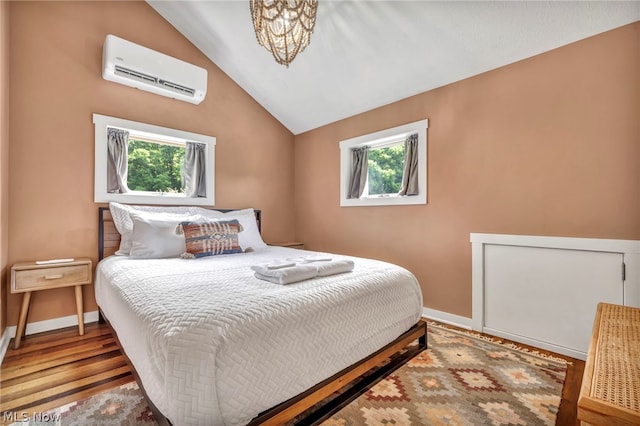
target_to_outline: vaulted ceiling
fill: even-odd
[[[257,43],[252,25],[248,0],[220,1],[182,1],[147,0],[150,5],[294,134],[298,134],[359,113],[545,52],[599,33],[640,20],[640,2],[530,1],[471,1],[356,1],[320,0],[315,29],[310,44],[287,68],[276,63],[271,54]]]

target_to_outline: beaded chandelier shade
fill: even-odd
[[[298,53],[303,51],[310,42],[311,34],[314,30],[317,8],[317,0],[250,0],[250,6],[253,24],[258,43],[272,53],[277,62],[288,67]]]

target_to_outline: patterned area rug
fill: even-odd
[[[430,324],[428,328],[428,349],[388,376],[324,423],[322,426],[377,425],[555,425],[566,372],[566,364],[564,360],[545,357],[504,344],[495,343],[471,333],[457,332]]]
[[[103,393],[78,401],[73,402],[53,410],[37,418],[11,424],[10,426],[87,426],[91,425],[100,426],[114,426],[157,425],[152,413],[135,381],[131,382]]]
[[[428,330],[428,349],[388,376],[325,422],[322,426],[443,425],[555,425],[566,371],[565,360],[546,357],[504,344],[496,343],[471,333],[459,332],[430,323]],[[60,421],[49,423],[18,423],[23,425],[56,424],[66,426],[79,425],[155,425],[155,420],[136,384],[130,383],[102,394],[66,405],[53,411],[52,415]]]

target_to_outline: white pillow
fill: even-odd
[[[130,258],[142,258],[146,259],[179,257],[186,251],[184,234],[181,232],[177,234],[176,230],[180,223],[184,221],[190,221],[207,220],[203,216],[197,215],[181,215],[171,214],[173,218],[165,217],[157,217],[157,214],[149,215],[149,212],[133,212],[130,214],[133,224],[133,230],[131,236],[131,248],[129,254]]]
[[[217,219],[230,220],[237,219],[243,227],[243,231],[238,234],[238,241],[244,252],[249,248],[255,250],[265,249],[268,245],[262,240],[261,235],[258,229],[254,210],[251,208],[231,211],[224,213],[216,210],[212,210],[196,207],[191,207],[191,213],[201,215],[208,218]]]
[[[115,226],[121,236],[121,240],[119,250],[114,254],[119,255],[128,255],[131,249],[131,238],[133,230],[133,222],[130,216],[132,212],[143,212],[160,219],[170,219],[176,216],[186,216],[190,214],[190,207],[158,206],[144,206],[128,205],[112,202],[109,205],[112,218]]]

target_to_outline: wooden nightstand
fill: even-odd
[[[87,258],[80,258],[73,261],[61,263],[39,264],[32,262],[23,262],[14,264],[11,269],[11,293],[24,293],[20,313],[18,326],[13,348],[18,349],[24,332],[31,298],[31,292],[36,291],[64,287],[74,286],[80,336],[84,334],[82,286],[92,282],[92,261]]]
[[[269,243],[269,245],[276,246],[286,247],[298,249],[304,249],[304,243],[300,242],[293,241],[289,242],[283,242]]]

